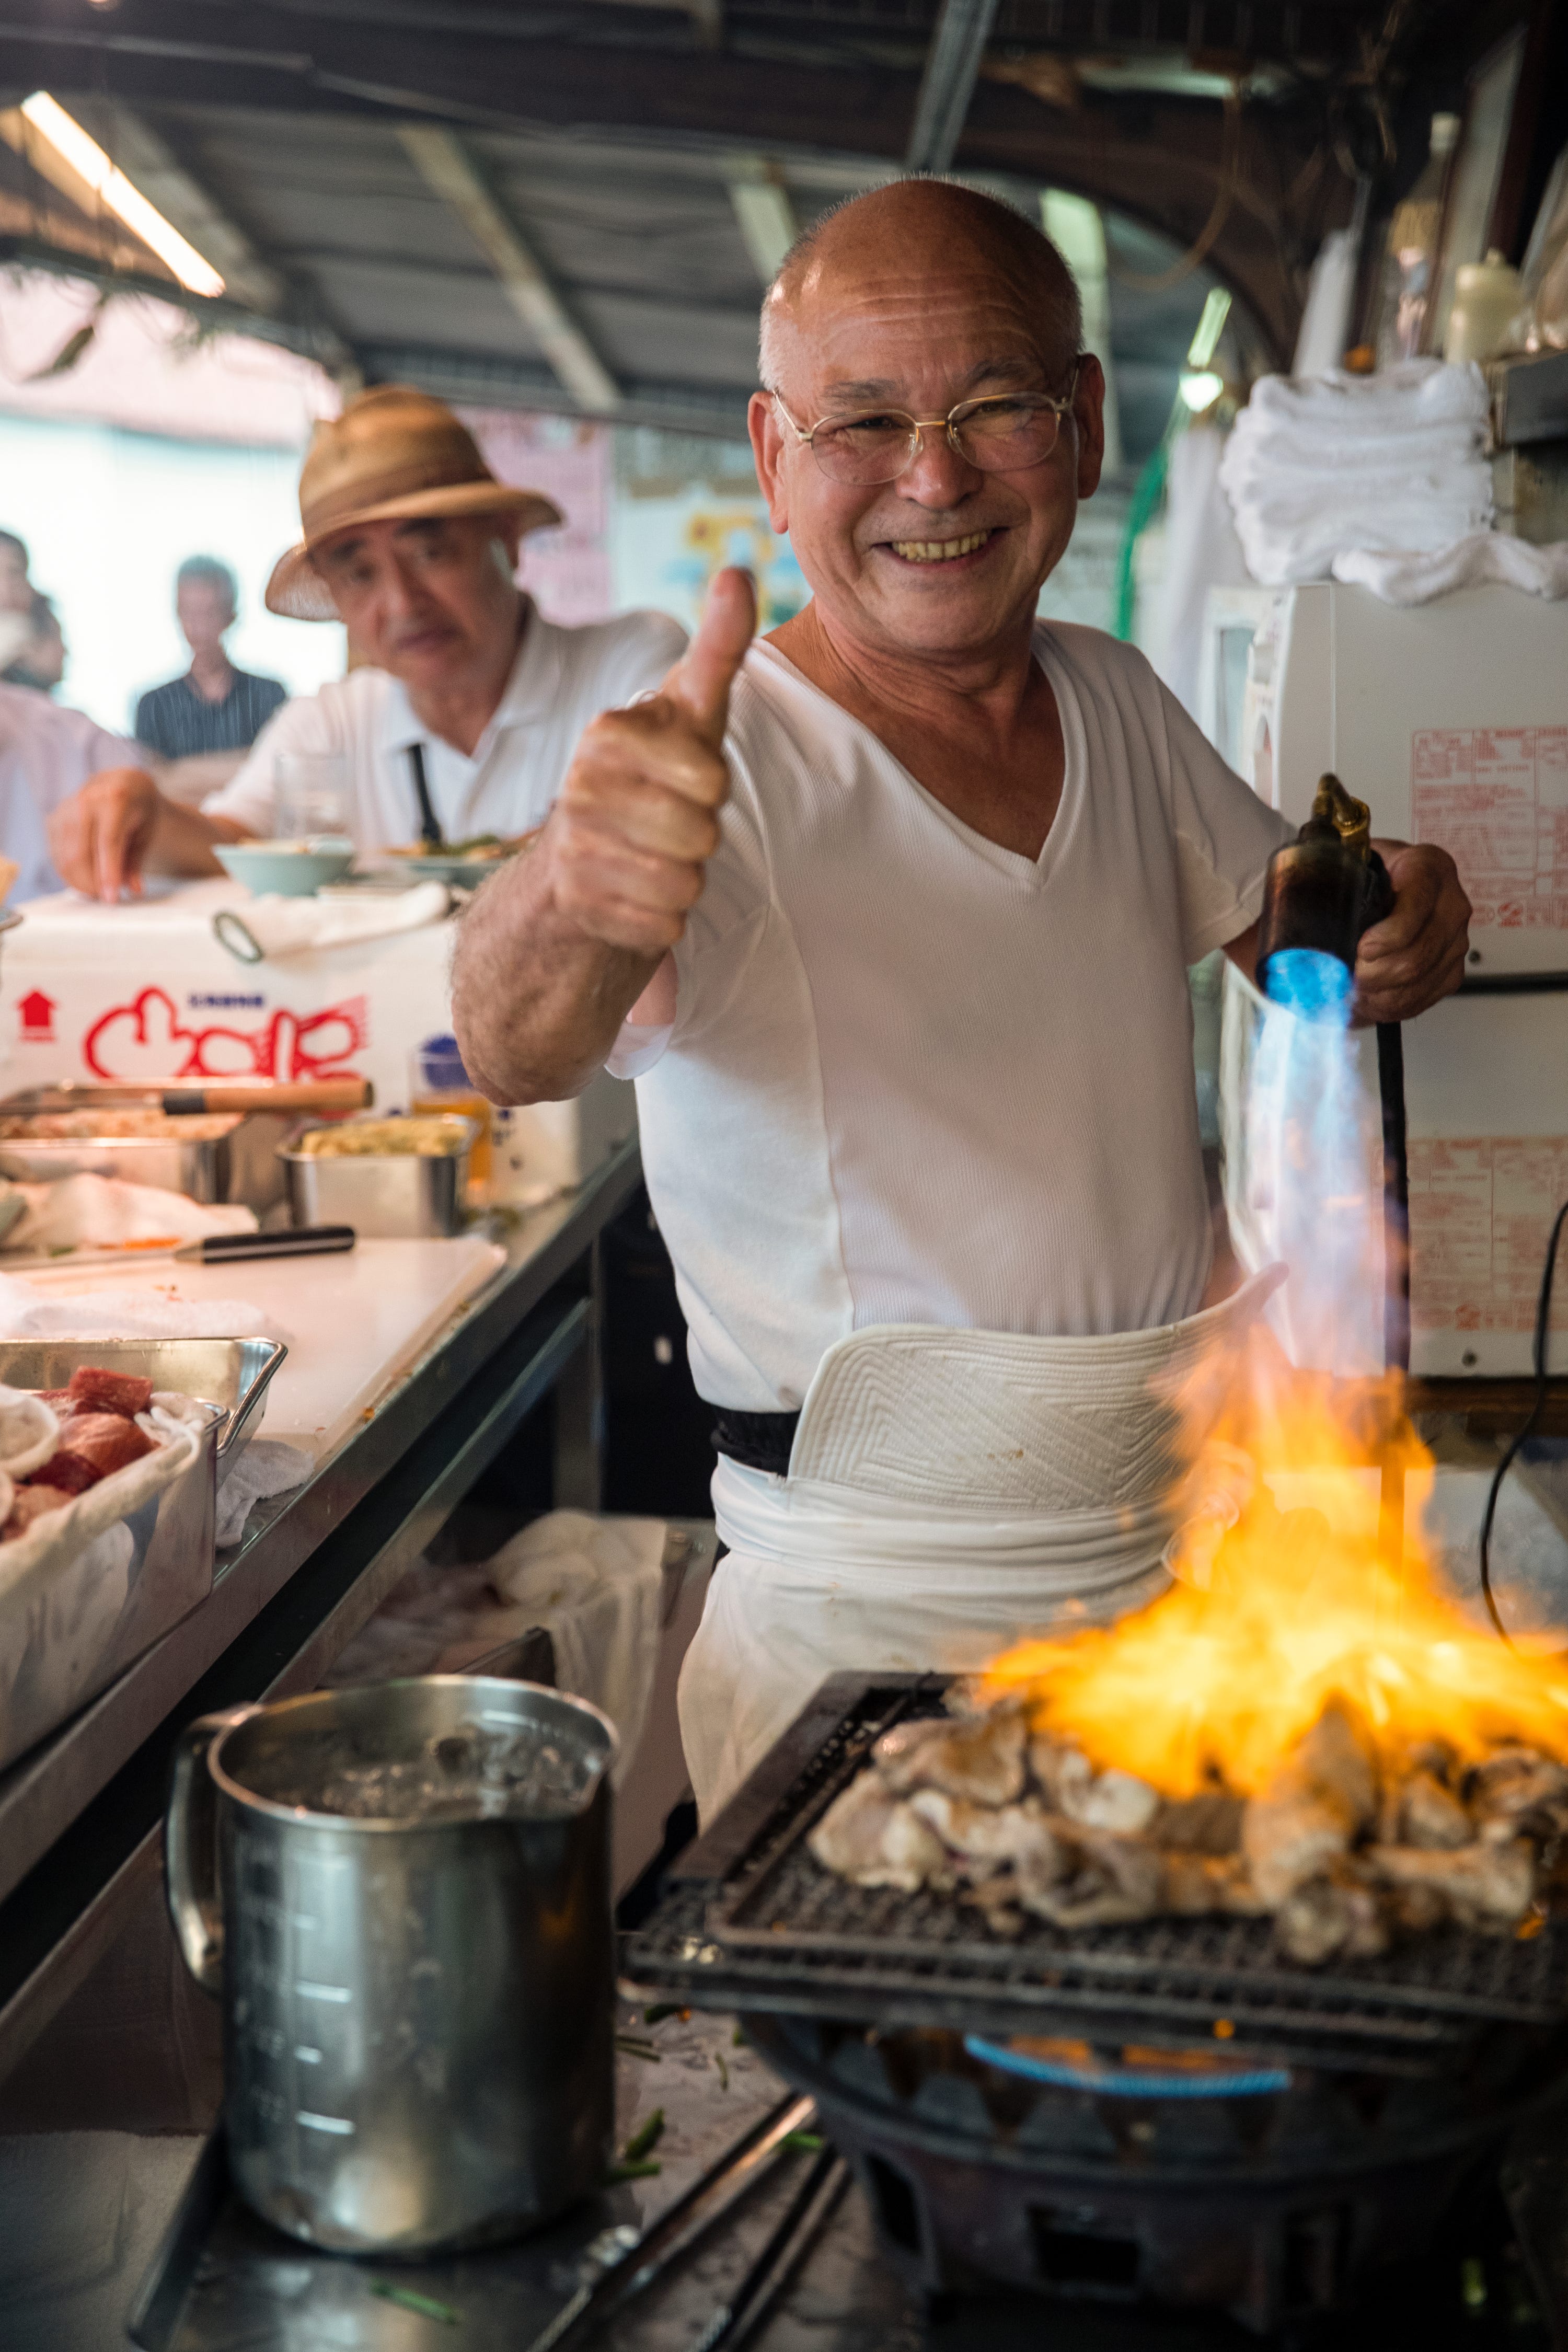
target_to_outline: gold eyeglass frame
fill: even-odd
[[[941,427],[951,448],[961,460],[981,471],[1027,470],[1050,459],[1059,442],[1060,423],[1071,412],[1081,368],[1081,362],[1074,365],[1066,395],[1059,399],[1047,394],[990,394],[958,403],[943,416],[921,419],[896,408],[865,412],[906,419],[910,428],[907,456],[894,473],[880,478],[880,483],[866,481],[855,487],[876,487],[900,478],[921,457],[922,432]],[[983,467],[957,440],[957,427],[969,414],[997,402],[1025,397],[1056,415],[1058,431],[1050,447],[1026,467],[1005,468]],[[822,417],[808,429],[797,424],[775,390],[768,394],[799,446],[810,447],[818,466],[826,472],[815,436],[828,427],[837,428],[855,423],[856,417]]]

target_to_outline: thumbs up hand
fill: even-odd
[[[555,907],[579,931],[607,945],[650,956],[659,956],[681,937],[689,910],[701,894],[705,866],[721,838],[718,816],[730,787],[722,750],[730,692],[756,626],[755,595],[748,574],[731,569],[715,577],[697,635],[656,696],[629,709],[604,713],[586,729],[541,840]]]

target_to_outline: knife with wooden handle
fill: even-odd
[[[155,1086],[68,1084],[33,1087],[5,1098],[0,1108],[17,1114],[133,1107],[156,1108],[168,1114],[270,1111],[327,1113],[357,1111],[374,1105],[374,1088],[369,1079],[347,1075],[321,1080],[282,1081],[249,1080],[207,1080],[190,1087],[169,1082]]]

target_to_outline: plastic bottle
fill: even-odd
[[[1388,234],[1378,347],[1379,363],[1386,365],[1416,357],[1424,348],[1429,301],[1435,276],[1445,191],[1452,155],[1460,131],[1460,118],[1451,113],[1436,113],[1431,120],[1429,156],[1412,189],[1394,209]]]
[[[1523,303],[1523,289],[1520,272],[1509,264],[1500,250],[1492,248],[1482,263],[1459,265],[1456,274],[1456,295],[1444,340],[1444,358],[1449,362],[1479,362],[1494,356],[1508,347],[1510,330]]]

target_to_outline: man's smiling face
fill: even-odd
[[[1067,394],[1077,354],[1062,341],[1061,310],[1042,265],[1053,257],[1038,238],[994,228],[994,210],[936,183],[889,189],[827,226],[796,275],[773,296],[767,341],[777,394],[802,427],[894,409],[921,419],[944,416],[956,404],[994,394]],[[1100,470],[1101,375],[1092,358],[1080,365],[1073,407],[1047,459],[1014,472],[982,471],[955,451],[940,427],[924,431],[918,457],[896,481],[864,488],[830,479],[763,394],[752,402],[752,442],[774,529],[786,530],[828,628],[870,649],[960,658],[983,655],[1032,617],[1040,585],[1068,547],[1079,499],[1096,488]]]

